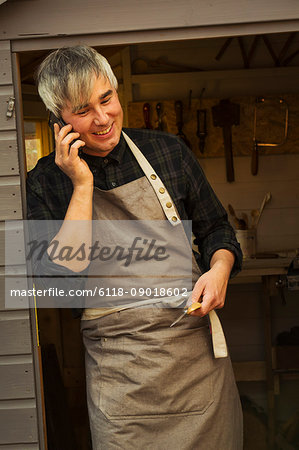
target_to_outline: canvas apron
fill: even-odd
[[[225,340],[215,312],[210,314],[213,342],[207,318],[188,316],[171,329],[170,325],[183,310],[177,307],[165,308],[159,299],[149,302],[132,299],[132,302],[115,309],[114,313],[90,309],[85,309],[81,322],[81,327],[86,354],[87,397],[93,450],[129,449],[142,449],[165,450],[170,448],[180,450],[207,449],[242,450],[242,412],[230,360],[226,355]],[[94,220],[116,219],[165,220],[179,225],[180,219],[163,183],[133,142],[124,134],[126,140],[146,176],[108,191],[94,190]],[[193,257],[192,274],[195,282],[200,275],[200,271]],[[89,286],[94,285],[91,278]]]

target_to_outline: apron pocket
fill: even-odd
[[[123,337],[119,339],[103,339],[101,353],[99,403],[99,408],[107,418],[117,420],[135,417],[152,418],[156,416],[168,416],[191,414],[203,414],[213,402],[213,382],[212,377],[217,378],[216,370],[214,369],[209,331],[205,328],[186,330],[167,330],[167,334],[158,339],[141,337],[137,335]]]

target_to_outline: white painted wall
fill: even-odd
[[[230,202],[235,209],[238,216],[241,212],[245,212],[250,216],[251,210],[260,207],[265,194],[270,191],[273,197],[265,209],[258,226],[257,241],[257,252],[278,252],[299,249],[299,154],[262,155],[259,160],[259,171],[256,176],[250,175],[251,157],[234,157],[235,182],[227,183],[225,176],[225,162],[223,158],[207,159],[200,161],[207,177],[225,208]]]

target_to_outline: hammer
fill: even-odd
[[[227,181],[230,182],[234,181],[234,168],[233,164],[232,143],[232,132],[231,127],[234,125],[239,125],[240,121],[240,105],[233,103],[231,103],[229,99],[222,99],[219,104],[212,107],[212,113],[214,126],[223,128],[223,135],[225,155],[226,165],[226,171]]]

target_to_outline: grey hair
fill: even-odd
[[[59,116],[68,101],[75,110],[88,103],[92,90],[95,81],[100,75],[110,82],[111,86],[117,90],[118,86],[117,80],[106,58],[90,47],[83,45],[61,48],[48,55],[40,65],[36,74],[36,80],[39,94],[47,109]]]

